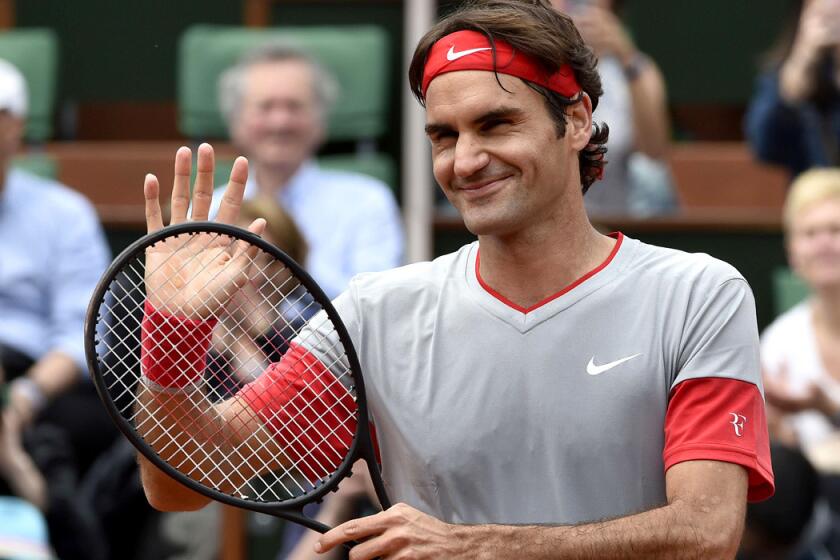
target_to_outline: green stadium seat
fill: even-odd
[[[809,293],[809,289],[803,280],[796,275],[789,267],[781,267],[774,270],[772,279],[774,299],[774,311],[777,316],[783,313],[805,299]]]
[[[58,41],[56,33],[50,29],[42,28],[11,29],[0,33],[0,58],[7,60],[19,68],[26,79],[29,91],[29,108],[26,125],[25,140],[32,143],[39,143],[47,140],[53,136],[53,113],[56,96],[58,53]]]
[[[266,30],[226,26],[197,25],[190,28],[182,36],[179,47],[178,79],[179,126],[183,135],[196,139],[227,138],[226,126],[218,109],[217,83],[219,75],[248,50],[268,41],[280,41],[300,47],[313,55],[337,77],[341,89],[340,98],[330,115],[328,141],[339,141],[373,139],[381,135],[386,129],[387,86],[389,54],[386,31],[375,26],[271,28]]]

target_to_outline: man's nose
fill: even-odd
[[[291,125],[296,121],[297,117],[296,113],[291,109],[282,105],[278,105],[272,107],[265,116],[266,123],[273,127],[285,128]]]
[[[490,159],[482,144],[474,135],[468,134],[460,134],[455,147],[454,164],[454,172],[457,176],[462,178],[471,176],[488,165]]]

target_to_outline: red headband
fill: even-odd
[[[469,30],[462,30],[447,35],[436,42],[429,51],[425,65],[422,86],[422,93],[424,97],[431,81],[440,74],[464,70],[478,70],[493,71],[518,77],[549,89],[569,98],[576,96],[581,90],[569,65],[564,63],[554,74],[546,74],[532,58],[515,50],[511,44],[499,39],[495,39],[496,60],[494,65],[492,46],[488,38],[482,33]]]

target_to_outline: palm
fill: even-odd
[[[212,234],[202,233],[171,238],[147,250],[145,280],[148,299],[154,307],[181,316],[197,319],[206,319],[216,315],[246,282],[249,265],[249,260],[240,257],[234,258],[234,250],[227,237]]]
[[[183,317],[201,320],[215,316],[247,281],[255,247],[247,250],[244,242],[234,243],[229,237],[213,233],[195,233],[172,237],[149,248],[146,253],[145,279],[147,298],[152,306]],[[196,181],[193,190],[191,219],[197,221],[207,220],[213,191],[214,157],[212,147],[203,143],[198,150]],[[185,147],[178,150],[175,160],[175,177],[171,199],[172,225],[186,221],[190,203],[191,152]],[[240,157],[234,162],[229,182],[216,218],[219,223],[236,223],[247,177],[247,160]],[[146,204],[147,231],[151,233],[163,227],[157,179],[149,174],[144,185]],[[251,232],[259,235],[265,227],[265,221],[259,218],[248,227]]]

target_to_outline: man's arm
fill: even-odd
[[[353,560],[364,560],[393,555],[410,550],[413,558],[486,559],[509,558],[548,559],[630,559],[634,558],[657,559],[731,558],[735,555],[743,528],[747,491],[747,472],[738,465],[713,461],[690,461],[674,465],[666,474],[667,505],[641,513],[611,520],[574,526],[453,525],[444,523],[403,504],[371,517],[350,521],[324,534],[316,546],[316,552],[328,551],[341,543],[356,540],[365,541],[353,548]]]
[[[85,366],[83,335],[85,315],[88,301],[101,273],[107,266],[109,252],[105,238],[94,210],[88,202],[71,198],[55,218],[61,224],[73,222],[72,228],[63,227],[60,234],[53,234],[55,239],[53,267],[49,276],[48,295],[49,351],[40,357],[22,378],[12,383],[13,409],[19,424],[24,426],[33,420],[41,408],[54,398],[62,394],[81,379],[81,372]]]
[[[61,394],[79,380],[80,372],[74,360],[64,352],[56,350],[48,353],[40,359],[27,371],[25,376],[16,379],[10,383],[11,412],[15,417],[15,424],[22,428],[32,422],[40,410],[53,398]]]
[[[140,468],[141,483],[148,502],[154,508],[160,511],[192,511],[200,509],[209,503],[210,499],[186,487],[159,469],[143,456],[138,453],[138,464]]]
[[[758,78],[753,96],[748,107],[745,117],[745,136],[755,155],[759,160],[767,163],[783,165],[796,174],[812,164],[807,143],[810,132],[802,121],[801,114],[802,108],[796,108],[787,104],[782,100],[778,88],[778,76],[774,73],[768,73]]]

